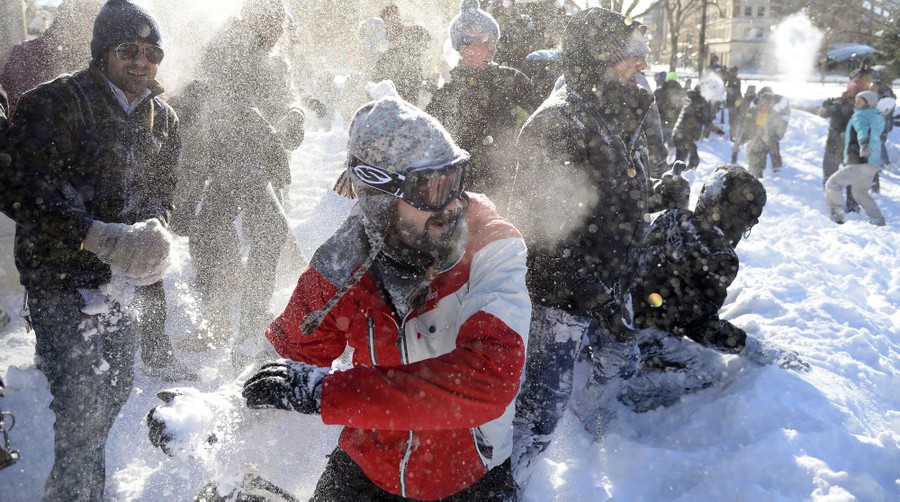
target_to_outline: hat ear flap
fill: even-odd
[[[358,195],[353,185],[350,173],[350,169],[349,167],[343,171],[333,185],[332,190],[341,196],[350,199],[356,199]]]

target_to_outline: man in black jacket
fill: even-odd
[[[567,25],[563,48],[563,65],[566,87],[555,92],[525,123],[518,139],[518,167],[509,214],[529,244],[528,281],[533,307],[524,385],[517,402],[513,459],[517,482],[524,487],[532,466],[547,445],[571,395],[573,366],[586,339],[592,347],[593,372],[589,385],[600,392],[612,392],[635,371],[638,355],[628,293],[633,267],[629,257],[643,233],[649,213],[664,208],[689,188],[685,180],[653,183],[649,175],[649,154],[643,123],[653,103],[652,93],[638,85],[637,76],[646,67],[649,48],[643,38],[645,27],[617,13],[595,7],[575,14]],[[592,432],[605,423],[603,410],[585,409],[581,417]]]
[[[159,25],[149,12],[125,0],[109,0],[96,17],[91,45],[92,60],[88,68],[41,85],[21,96],[9,134],[12,168],[0,171],[0,209],[17,223],[16,262],[25,289],[36,338],[36,362],[49,381],[55,419],[55,461],[45,488],[46,500],[102,500],[105,478],[105,445],[108,432],[131,391],[137,334],[136,311],[131,300],[136,286],[157,284],[166,270],[171,239],[165,227],[172,207],[171,193],[180,146],[177,119],[172,109],[158,97],[164,91],[154,78],[163,55]]]
[[[671,404],[686,393],[702,389],[718,381],[724,369],[713,366],[718,359],[704,347],[723,354],[738,354],[758,364],[773,364],[800,371],[810,369],[795,353],[748,335],[744,330],[719,317],[719,311],[725,302],[728,289],[739,271],[739,259],[735,249],[739,242],[758,222],[767,199],[763,184],[740,165],[723,165],[718,168],[704,184],[694,210],[670,208],[655,219],[643,238],[635,260],[637,267],[632,290],[636,326],[640,328],[641,370],[627,384],[621,400],[638,412]]]
[[[467,171],[467,186],[470,191],[484,193],[494,202],[501,214],[506,214],[509,192],[515,172],[515,143],[519,128],[529,114],[540,105],[541,99],[528,77],[518,70],[493,63],[501,33],[497,22],[486,12],[477,7],[478,2],[467,0],[451,23],[450,32],[452,45],[460,54],[460,64],[451,71],[450,81],[435,92],[426,110],[443,124],[459,145],[472,155]]]

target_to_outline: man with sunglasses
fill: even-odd
[[[517,229],[499,216],[485,197],[464,192],[464,171],[469,157],[434,118],[398,98],[384,98],[361,107],[350,125],[348,167],[338,186],[353,190],[360,201],[337,232],[317,250],[284,311],[267,329],[266,335],[282,359],[265,365],[245,383],[243,394],[251,408],[276,408],[320,415],[325,423],[345,426],[339,443],[318,483],[313,500],[437,499],[468,500],[512,500],[516,492],[510,469],[513,405],[523,368],[530,304],[525,283],[525,245]],[[329,374],[328,367],[349,347],[353,349],[353,367]]]
[[[460,12],[451,22],[449,30],[452,47],[459,52],[460,62],[450,73],[450,78],[445,85],[436,91],[425,109],[444,125],[461,147],[472,155],[467,174],[467,184],[471,191],[485,194],[494,202],[502,214],[506,213],[510,188],[515,172],[515,141],[520,126],[542,101],[529,78],[517,69],[499,65],[493,61],[501,34],[499,26],[492,16],[480,8],[479,0],[464,0],[461,5]]]
[[[651,212],[673,207],[687,198],[689,186],[671,177],[655,182],[649,177],[650,162],[644,123],[654,99],[651,92],[638,85],[639,74],[646,68],[649,48],[642,35],[646,27],[620,14],[601,8],[590,8],[574,14],[566,26],[562,51],[565,86],[554,93],[525,123],[518,139],[518,165],[509,218],[521,229],[529,247],[529,290],[534,304],[526,376],[516,409],[514,468],[517,480],[524,489],[535,463],[548,444],[573,392],[573,367],[585,343],[590,344],[592,372],[580,416],[591,433],[602,430],[609,417],[600,396],[615,395],[622,382],[633,374],[639,360],[628,292],[634,267],[629,255],[638,244]]]
[[[177,119],[172,109],[158,97],[164,91],[154,78],[163,55],[159,25],[150,12],[125,0],[109,0],[96,16],[91,44],[91,61],[88,68],[40,85],[21,96],[9,136],[13,167],[0,171],[0,185],[4,191],[2,211],[17,222],[16,263],[28,296],[31,323],[36,333],[36,365],[47,376],[53,400],[50,406],[55,413],[55,459],[45,489],[46,500],[102,500],[105,481],[105,444],[111,426],[131,392],[138,335],[137,310],[133,298],[136,286],[158,285],[166,270],[171,238],[165,227],[172,207],[171,196],[180,146]]]

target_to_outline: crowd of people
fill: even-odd
[[[269,312],[281,253],[293,241],[284,208],[291,179],[290,156],[303,142],[308,110],[320,115],[322,102],[300,98],[289,63],[274,50],[290,15],[282,0],[248,0],[208,43],[191,79],[169,105],[156,75],[168,47],[154,13],[128,0],[63,1],[49,33],[14,49],[2,73],[0,98],[0,210],[17,223],[15,256],[35,337],[38,368],[47,376],[53,398],[55,460],[44,490],[46,500],[101,500],[105,481],[104,447],[109,430],[131,391],[138,352],[150,375],[169,382],[191,382],[197,373],[178,361],[180,351],[228,352],[236,371],[254,364],[255,372],[242,383],[247,406],[320,415],[323,422],[345,427],[312,496],[314,500],[516,500],[574,394],[577,414],[591,433],[602,435],[613,419],[612,399],[641,412],[670,404],[682,394],[714,384],[712,375],[689,363],[690,348],[667,354],[667,336],[801,372],[809,367],[798,355],[765,344],[718,315],[740,266],[735,247],[762,216],[767,196],[760,180],[769,162],[775,174],[783,167],[779,146],[789,124],[790,104],[770,88],[742,90],[737,68],[720,69],[721,94],[703,83],[682,87],[675,71],[659,75],[654,93],[644,77],[649,53],[644,24],[604,8],[587,8],[571,15],[559,33],[540,32],[538,20],[518,12],[514,1],[463,0],[446,33],[460,61],[442,87],[431,87],[420,65],[431,36],[423,28],[403,23],[394,4],[383,8],[379,22],[364,22],[365,33],[383,33],[383,44],[374,43],[368,79],[393,81],[395,95],[359,102],[349,127],[346,165],[334,189],[357,202],[341,226],[313,255],[282,314]],[[884,81],[853,79],[842,97],[826,101],[820,113],[832,120],[822,169],[831,218],[841,223],[845,204],[859,203],[876,226],[885,222],[868,192],[886,156],[884,142],[893,112],[892,93]],[[187,237],[205,327],[174,346],[165,333],[166,303],[164,284],[173,233]],[[698,166],[697,142],[721,130],[715,120],[724,107],[735,157],[706,180],[694,210],[688,208],[690,185],[680,173]],[[163,403],[147,415],[151,441],[166,452],[177,431],[167,427]],[[591,370],[585,389],[574,389],[574,366],[585,355]],[[659,375],[694,371],[689,389]],[[352,348],[352,368],[332,372],[332,362]],[[545,73],[539,85],[528,61],[540,61]],[[735,163],[745,143],[748,167]]]

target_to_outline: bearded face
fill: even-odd
[[[394,235],[406,246],[414,250],[428,255],[437,261],[443,261],[457,252],[460,238],[465,238],[465,223],[462,203],[457,200],[440,212],[430,212],[417,209],[402,201],[398,202],[397,213],[394,223]]]

